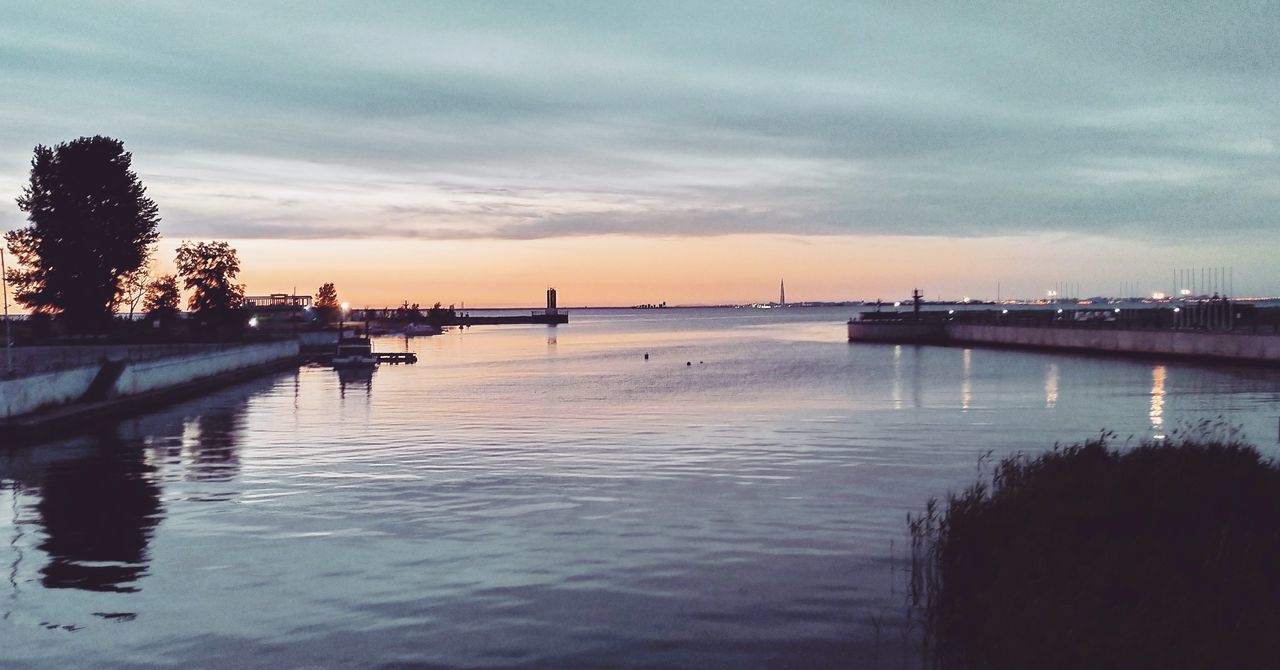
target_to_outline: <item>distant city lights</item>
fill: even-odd
[[[1165,293],[1157,291],[1158,292],[1153,292],[1152,297],[1155,300],[1162,300],[1166,299],[1167,295]]]

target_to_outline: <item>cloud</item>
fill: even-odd
[[[172,237],[511,239],[597,235],[700,236],[746,233],[982,236],[1048,232],[1101,233],[1147,238],[1266,233],[1280,215],[1280,2],[1245,1],[1202,6],[1157,2],[802,3],[481,4],[477,3],[280,4],[95,3],[69,9],[57,3],[22,2],[0,29],[0,87],[24,93],[0,98],[0,181],[16,197],[32,146],[100,132],[123,138],[164,217],[163,232]],[[17,225],[13,213],[2,214],[0,225]]]

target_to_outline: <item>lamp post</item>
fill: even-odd
[[[0,248],[0,282],[3,286],[3,313],[5,325],[5,344],[6,376],[12,373],[12,345],[11,328],[8,310],[7,275],[7,270],[5,266],[5,257],[3,248]]]

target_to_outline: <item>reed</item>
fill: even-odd
[[[922,513],[908,516],[911,543],[908,591],[909,615],[923,625],[925,666],[933,668],[1280,668],[1280,636],[1274,630],[1280,618],[1280,467],[1243,440],[1238,430],[1211,420],[1174,433],[1164,442],[1117,448],[1111,433],[1071,446],[1059,446],[1034,458],[1019,453],[1003,459],[985,477],[962,492],[928,502]]]

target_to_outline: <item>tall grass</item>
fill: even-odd
[[[912,539],[909,589],[910,615],[923,625],[925,664],[932,668],[1280,668],[1280,467],[1243,441],[1238,432],[1219,423],[1203,423],[1189,431],[1176,432],[1166,441],[1117,450],[1110,434],[1030,458],[1019,453],[1001,461],[988,477],[942,503],[930,499],[923,513],[908,518]]]

